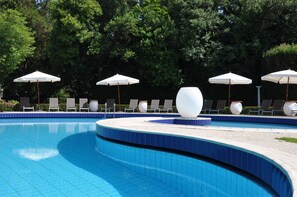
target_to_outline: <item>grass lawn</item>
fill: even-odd
[[[283,137],[279,138],[276,138],[276,139],[284,141],[293,143],[297,143],[297,138],[287,137]]]

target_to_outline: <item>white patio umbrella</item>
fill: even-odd
[[[261,80],[266,81],[268,81],[281,84],[286,84],[286,94],[285,96],[287,102],[288,98],[288,92],[289,84],[297,84],[297,72],[293,70],[287,69],[289,70],[284,70],[271,73],[270,73],[266,75],[261,77]]]
[[[28,74],[18,78],[14,79],[14,82],[23,82],[36,83],[37,87],[38,101],[38,109],[40,109],[40,99],[39,86],[39,82],[56,82],[61,80],[60,78],[55,76],[40,72],[41,71],[35,71],[35,72]]]
[[[118,99],[120,105],[120,90],[119,86],[122,85],[128,85],[135,84],[139,83],[139,80],[134,78],[118,74],[117,74],[113,76],[97,82],[96,85],[101,85],[114,86],[118,86]]]
[[[231,85],[236,85],[251,84],[252,82],[252,80],[248,78],[236,74],[229,72],[231,73],[228,73],[217,76],[210,78],[209,77],[209,82],[213,84],[223,84],[228,85],[229,90],[228,91],[228,104],[230,104],[230,97],[231,89]]]

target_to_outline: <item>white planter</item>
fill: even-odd
[[[295,116],[297,112],[297,105],[295,101],[289,101],[285,102],[285,103],[283,107],[284,113],[284,114],[288,116]],[[292,113],[292,110],[296,111]]]
[[[93,112],[99,111],[98,110],[98,101],[96,100],[91,100],[89,104],[90,111]]]
[[[243,108],[241,102],[242,101],[232,101],[231,105],[230,106],[230,110],[232,114],[239,115],[241,112]]]
[[[139,107],[139,111],[143,113],[147,112],[147,101],[140,101],[139,104],[138,109]]]
[[[203,101],[203,97],[199,88],[195,87],[183,87],[178,91],[176,99],[176,106],[179,113],[183,118],[196,118],[200,113],[202,109]]]

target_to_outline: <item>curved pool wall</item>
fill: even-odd
[[[98,135],[108,139],[114,140],[137,145],[142,145],[179,151],[209,158],[227,165],[234,167],[250,174],[258,178],[268,185],[280,196],[286,197],[294,195],[291,181],[288,175],[278,164],[267,158],[254,152],[252,152],[233,146],[212,141],[194,138],[171,135],[149,133],[140,131],[138,132],[115,128],[102,126],[98,121],[96,126]]]
[[[264,197],[277,196],[269,187],[265,186],[250,176],[239,171],[235,171],[230,168],[208,160],[194,156],[180,154],[180,152],[176,153],[143,146],[134,146],[130,144],[121,143],[104,139],[106,138],[96,137],[96,151],[107,157],[123,164],[127,168],[154,179],[162,182],[170,186],[176,190],[187,196],[240,196],[244,197],[255,196],[260,196]]]

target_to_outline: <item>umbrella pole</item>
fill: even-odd
[[[38,101],[38,110],[40,110],[40,98],[39,87],[39,83],[37,80],[37,87]]]
[[[118,83],[118,100],[120,106],[120,88]]]
[[[231,102],[230,104],[230,98],[231,88],[231,84],[229,79],[229,83],[228,87],[229,85],[228,92],[228,104],[230,107]]]
[[[289,76],[288,79],[286,91],[286,101],[288,101],[288,97],[289,85]]]

